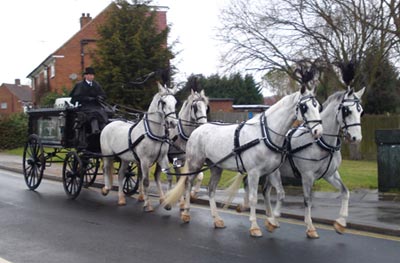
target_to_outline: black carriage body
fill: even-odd
[[[33,109],[28,112],[29,119],[28,130],[29,134],[35,134],[39,136],[43,145],[49,147],[54,147],[69,148],[73,146],[70,142],[67,137],[68,132],[64,129],[72,124],[66,122],[71,122],[71,118],[68,112],[70,110],[64,109],[46,108],[44,109]]]
[[[69,198],[74,199],[78,196],[82,187],[88,187],[94,183],[99,171],[101,154],[100,145],[100,133],[92,134],[89,121],[86,113],[79,108],[44,108],[42,109],[33,109],[27,112],[29,117],[28,138],[24,151],[23,160],[23,168],[25,180],[29,189],[34,190],[39,186],[43,176],[44,169],[54,163],[63,163],[62,170],[62,178],[64,189]],[[131,195],[137,191],[139,178],[135,179],[134,167],[129,166],[125,176],[123,184],[125,194]]]
[[[38,135],[42,142],[43,146],[55,148],[74,148],[78,150],[86,150],[96,152],[100,152],[99,141],[99,134],[93,135],[89,134],[87,125],[86,114],[78,108],[64,108],[60,109],[54,108],[44,108],[42,109],[35,109],[28,111],[29,119],[29,128],[28,130],[29,134],[34,134]]]

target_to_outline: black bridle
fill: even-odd
[[[207,119],[207,114],[209,111],[209,106],[207,105],[206,115],[203,115],[199,117],[197,117],[198,108],[197,104],[198,102],[202,102],[202,100],[194,100],[192,101],[191,110],[193,110],[195,117],[196,123],[201,119]]]
[[[177,111],[172,111],[168,113],[166,113],[164,109],[165,107],[166,102],[164,101],[164,97],[169,96],[169,95],[173,96],[173,94],[168,94],[161,96],[161,97],[158,102],[158,106],[162,105],[161,106],[161,109],[165,119],[166,118],[167,118],[172,115],[175,115],[174,118],[176,118],[176,112]]]
[[[348,99],[344,99],[344,97],[338,109],[338,115],[340,111],[342,115],[343,124],[345,124],[340,128],[346,130],[346,134],[349,127],[357,126],[361,126],[361,124],[360,122],[356,123],[348,124],[347,125],[346,118],[351,115],[352,111],[351,113],[350,106],[351,106],[355,104],[356,106],[357,111],[362,113],[361,114],[360,117],[363,115],[363,111],[362,107],[358,98]],[[344,106],[344,102],[345,104],[347,102],[352,103],[354,104]]]
[[[296,107],[296,116],[300,110],[302,118],[304,121],[304,125],[310,126],[307,124],[312,123],[316,123],[312,126],[308,128],[310,129],[314,129],[313,128],[320,124],[322,124],[322,120],[321,119],[317,120],[308,120],[306,116],[305,115],[308,110],[308,107],[306,103],[311,100],[314,107],[317,107],[319,104],[319,110],[321,113],[322,107],[321,105],[315,97],[311,95],[309,95],[301,97]]]
[[[194,113],[194,117],[195,121],[194,123],[190,121],[181,120],[179,117],[178,121],[178,125],[177,126],[179,135],[182,139],[186,141],[189,139],[189,135],[187,135],[184,131],[183,126],[183,122],[186,122],[193,126],[197,127],[201,124],[197,123],[202,119],[207,119],[207,115],[203,115],[198,117],[197,116],[198,108],[197,103],[203,101],[201,100],[193,100],[191,105],[190,108],[190,115],[192,118],[192,110]],[[207,110],[206,114],[208,113],[208,111],[209,107],[207,105]]]

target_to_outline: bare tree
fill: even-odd
[[[292,64],[304,58],[318,59],[332,71],[334,63],[340,61],[346,63],[352,60],[361,61],[371,47],[378,48],[376,63],[371,67],[378,67],[383,58],[393,57],[396,53],[392,52],[397,42],[393,33],[394,23],[390,23],[387,18],[391,15],[391,10],[395,10],[392,21],[399,22],[399,5],[390,0],[273,0],[269,1],[255,0],[233,0],[222,12],[218,38],[228,46],[223,58],[228,67],[243,67],[257,71],[267,72],[277,70],[285,72],[294,78]],[[363,83],[373,84],[374,78],[366,79],[359,70],[356,74],[356,79],[362,78]]]

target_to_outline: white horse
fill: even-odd
[[[225,228],[224,222],[218,214],[215,199],[215,191],[223,169],[242,171],[247,171],[249,178],[250,203],[251,209],[250,219],[251,223],[250,234],[254,236],[262,236],[262,233],[256,221],[255,207],[257,202],[257,190],[259,178],[262,174],[271,173],[278,168],[282,161],[282,147],[284,140],[284,136],[296,119],[304,120],[307,124],[315,138],[319,138],[322,133],[322,127],[320,123],[319,104],[315,98],[313,92],[308,90],[304,84],[299,91],[286,96],[266,111],[239,125],[220,125],[208,123],[201,126],[194,131],[188,141],[186,149],[186,162],[187,174],[196,174],[206,162],[211,171],[211,177],[209,185],[209,200],[215,228]],[[167,195],[164,205],[175,203],[186,189],[185,195],[186,199],[184,209],[180,218],[185,222],[190,222],[190,190],[193,177],[189,180],[182,176],[175,187]]]
[[[340,217],[335,220],[334,227],[338,233],[343,233],[346,226],[346,219],[348,216],[348,211],[349,191],[342,181],[338,169],[342,160],[340,149],[341,144],[340,139],[340,132],[342,131],[348,141],[352,143],[358,143],[362,140],[361,125],[361,115],[363,111],[360,101],[365,89],[364,88],[355,93],[350,87],[347,91],[337,92],[330,96],[323,105],[324,110],[321,112],[324,134],[319,140],[315,141],[312,135],[306,131],[304,127],[300,127],[295,129],[290,133],[289,140],[290,147],[288,157],[280,169],[267,176],[264,188],[264,194],[267,218],[266,223],[267,229],[271,232],[280,225],[275,218],[280,216],[280,208],[285,195],[282,185],[281,179],[281,175],[287,177],[301,177],[304,196],[305,212],[305,222],[307,226],[306,234],[310,238],[319,238],[318,234],[312,222],[311,216],[312,198],[312,187],[316,179],[323,178],[333,186],[339,190],[341,194],[341,201]],[[277,197],[277,203],[273,212],[270,200],[270,194],[272,187],[276,187]]]
[[[104,173],[105,185],[102,189],[102,194],[107,195],[112,186],[112,176],[114,156],[118,156],[121,160],[121,165],[118,174],[118,179],[119,187],[118,189],[119,205],[125,205],[126,201],[123,189],[123,179],[128,166],[129,162],[135,162],[140,166],[142,177],[140,181],[140,186],[143,190],[144,208],[146,212],[154,211],[148,197],[149,175],[150,167],[157,162],[163,170],[169,170],[169,164],[167,154],[169,147],[167,129],[176,126],[177,122],[175,109],[176,101],[174,94],[176,90],[171,90],[158,83],[159,91],[154,97],[148,109],[142,120],[135,124],[122,121],[115,121],[110,123],[102,130],[100,138],[101,148],[104,165]],[[164,197],[160,181],[156,179],[156,182],[159,192],[161,202]]]
[[[175,170],[179,175],[180,171],[180,167],[184,162],[185,158],[186,144],[192,132],[201,125],[207,122],[207,115],[209,106],[209,100],[205,95],[204,90],[198,92],[191,88],[191,93],[184,102],[178,115],[178,123],[176,127],[169,130],[172,143],[170,147],[168,155],[170,162],[174,163]],[[194,188],[193,195],[198,192],[203,178],[203,173],[199,173],[196,178],[198,183]],[[153,176],[158,180],[161,172],[161,167],[157,165]],[[168,190],[172,189],[172,175],[168,175]]]

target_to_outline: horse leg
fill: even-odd
[[[138,202],[144,202],[144,188],[142,183],[143,181],[143,177],[141,167],[139,163],[138,165],[138,178],[139,182],[138,193],[139,193],[137,198]]]
[[[305,210],[305,217],[304,219],[307,226],[306,234],[308,238],[314,239],[319,238],[317,231],[312,222],[311,216],[312,200],[312,192],[313,180],[312,176],[308,176],[304,173],[303,175],[302,173],[302,182],[304,198]]]
[[[250,231],[250,235],[254,237],[262,237],[262,233],[260,228],[258,224],[257,223],[256,211],[256,207],[258,199],[258,185],[259,177],[258,175],[250,174],[249,172],[248,179],[249,197],[250,211],[250,215],[249,219],[251,223]]]
[[[159,201],[161,205],[164,202],[165,198],[161,183],[160,178],[161,171],[161,167],[157,162],[155,170],[154,175],[155,182],[159,193],[160,200]],[[171,206],[166,206],[164,207],[166,210],[170,210],[171,208]]]
[[[118,172],[118,185],[119,183],[118,192],[118,205],[122,206],[126,205],[126,199],[125,194],[123,191],[123,179],[125,178],[125,174],[127,171],[128,166],[128,162],[124,161],[121,160],[121,163],[120,168]]]
[[[329,182],[329,183],[340,191],[341,195],[341,205],[340,214],[339,212],[340,217],[334,221],[334,227],[337,233],[339,234],[343,234],[347,225],[346,220],[348,216],[348,206],[350,193],[347,187],[344,185],[342,180],[338,171],[334,171],[336,172],[331,176],[325,176],[324,179]]]
[[[103,164],[104,184],[105,184],[101,191],[104,196],[108,194],[112,187],[113,181],[113,158],[108,157],[104,157],[103,160]]]
[[[195,183],[191,193],[191,198],[192,200],[196,200],[197,198],[197,194],[199,193],[200,189],[204,176],[203,172],[199,172],[195,178]]]
[[[249,198],[248,185],[247,176],[243,179],[244,191],[245,191],[244,196],[243,202],[242,204],[238,204],[238,207],[237,205],[236,210],[239,214],[240,213],[249,209]]]
[[[149,181],[149,165],[146,163],[142,162],[141,164],[142,178],[141,183],[143,191],[143,199],[144,201],[143,208],[145,212],[150,212],[154,211],[154,210],[149,199],[148,193]]]
[[[268,231],[272,232],[279,227],[279,223],[276,217],[280,217],[280,213],[281,205],[285,195],[282,184],[279,170],[277,170],[271,174],[267,176],[263,190],[264,200],[266,208],[266,214],[267,218],[265,221],[265,225]],[[277,199],[275,209],[272,210],[272,208],[270,196],[272,187],[275,187],[277,194]]]
[[[217,228],[225,228],[225,226],[224,222],[220,216],[219,216],[215,199],[215,194],[217,187],[218,183],[220,180],[222,169],[221,169],[217,167],[213,167],[212,169],[211,167],[211,176],[209,184],[209,191],[208,189],[209,197],[209,203],[211,211],[211,214],[213,218],[214,222],[214,227]]]
[[[183,208],[181,203],[181,218],[184,223],[189,223],[191,219],[190,212],[190,195],[191,183],[191,179],[189,176],[185,178],[185,188],[184,197],[181,196],[181,201],[182,203],[182,197],[184,202]]]

